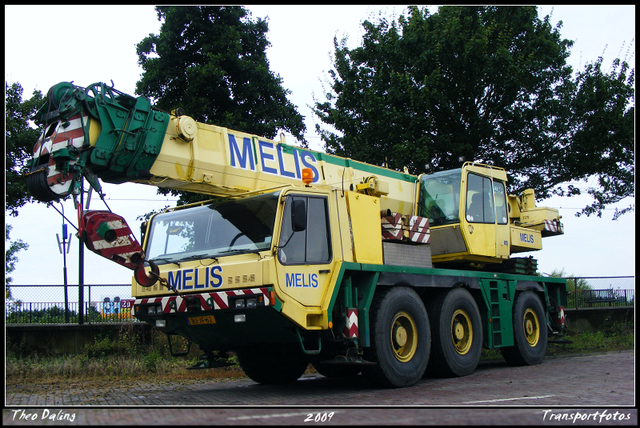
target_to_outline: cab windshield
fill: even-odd
[[[244,199],[219,201],[203,206],[172,211],[156,215],[152,220],[146,247],[147,259],[152,260],[157,264],[172,263],[202,258],[214,258],[218,256],[262,251],[270,249],[279,195],[279,192]]]
[[[422,176],[420,180],[420,191],[418,216],[429,218],[429,225],[434,226],[446,224],[459,223],[459,207],[460,195],[461,169],[455,169]]]

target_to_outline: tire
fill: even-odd
[[[415,384],[420,380],[426,368],[429,359],[431,339],[429,321],[426,310],[420,298],[415,291],[407,287],[394,287],[377,293],[374,297],[370,316],[371,346],[365,350],[365,359],[376,363],[375,366],[362,368],[362,373],[370,380],[383,387],[407,387]]]
[[[514,345],[515,346],[500,348],[504,358],[509,365],[514,366],[534,365],[542,362],[546,353],[548,334],[546,326],[546,318],[543,306],[537,294],[532,291],[526,291],[517,295],[513,312],[513,323]]]
[[[466,289],[456,288],[441,293],[428,305],[432,330],[432,353],[427,372],[430,375],[449,377],[465,376],[471,374],[476,368],[480,360],[483,343],[483,333],[481,317],[478,307],[474,299]]]
[[[269,346],[257,346],[238,349],[236,352],[240,366],[249,378],[261,384],[284,384],[296,381],[304,372],[308,365],[308,359],[297,346],[267,345]]]

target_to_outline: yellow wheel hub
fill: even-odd
[[[411,360],[415,354],[417,347],[417,342],[418,338],[416,325],[413,319],[408,313],[401,311],[394,317],[391,330],[391,342],[394,354],[397,359],[402,362],[407,362]]]
[[[468,314],[463,309],[457,309],[454,313],[451,319],[451,338],[454,348],[458,354],[465,355],[470,350],[473,340],[473,328]]]
[[[529,308],[525,312],[523,319],[524,326],[524,332],[525,338],[530,347],[534,347],[538,344],[540,337],[540,324],[537,316],[533,310]]]

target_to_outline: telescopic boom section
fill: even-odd
[[[35,147],[27,179],[30,192],[40,201],[54,201],[78,192],[81,178],[85,177],[96,190],[100,190],[99,180],[110,183],[135,182],[177,190],[220,196],[234,196],[293,184],[302,185],[304,171],[312,175],[311,186],[325,185],[344,190],[356,190],[381,197],[381,209],[412,215],[415,207],[417,177],[348,159],[287,145],[282,139],[278,142],[263,137],[196,122],[191,117],[174,112],[170,114],[153,109],[148,98],[128,96],[100,82],[84,88],[64,82],[50,88],[45,104],[36,115],[36,122],[42,127],[42,134]]]

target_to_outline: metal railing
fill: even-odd
[[[6,324],[79,324],[79,302],[70,302],[65,306],[65,302],[6,302]],[[134,300],[121,300],[116,302],[85,302],[83,306],[84,323],[132,322],[138,322],[131,314],[131,307]]]
[[[6,324],[41,324],[80,323],[79,312],[80,304],[76,301],[61,302],[60,298],[36,302],[35,296],[41,299],[62,294],[64,286],[58,285],[10,285],[12,298],[5,301]],[[567,308],[589,308],[635,306],[635,288],[620,288],[621,286],[634,287],[634,276],[622,277],[577,277],[567,278],[569,294]],[[131,299],[131,284],[115,284],[110,285],[84,285],[91,290],[87,295],[90,300],[82,303],[83,323],[134,322],[138,321],[131,316],[132,297]],[[77,293],[77,286],[67,286]],[[91,291],[98,300],[91,298]]]
[[[131,284],[100,284],[100,285],[84,285],[83,296],[88,300],[78,303],[78,285],[68,285],[66,291],[64,285],[10,285],[11,298],[5,300],[5,314],[6,324],[45,324],[74,323],[137,322],[131,315],[131,307],[134,300],[131,297]]]
[[[614,277],[577,277],[567,278],[567,288],[569,290],[567,308],[577,309],[592,308],[635,306],[635,277],[631,276],[616,276]]]

